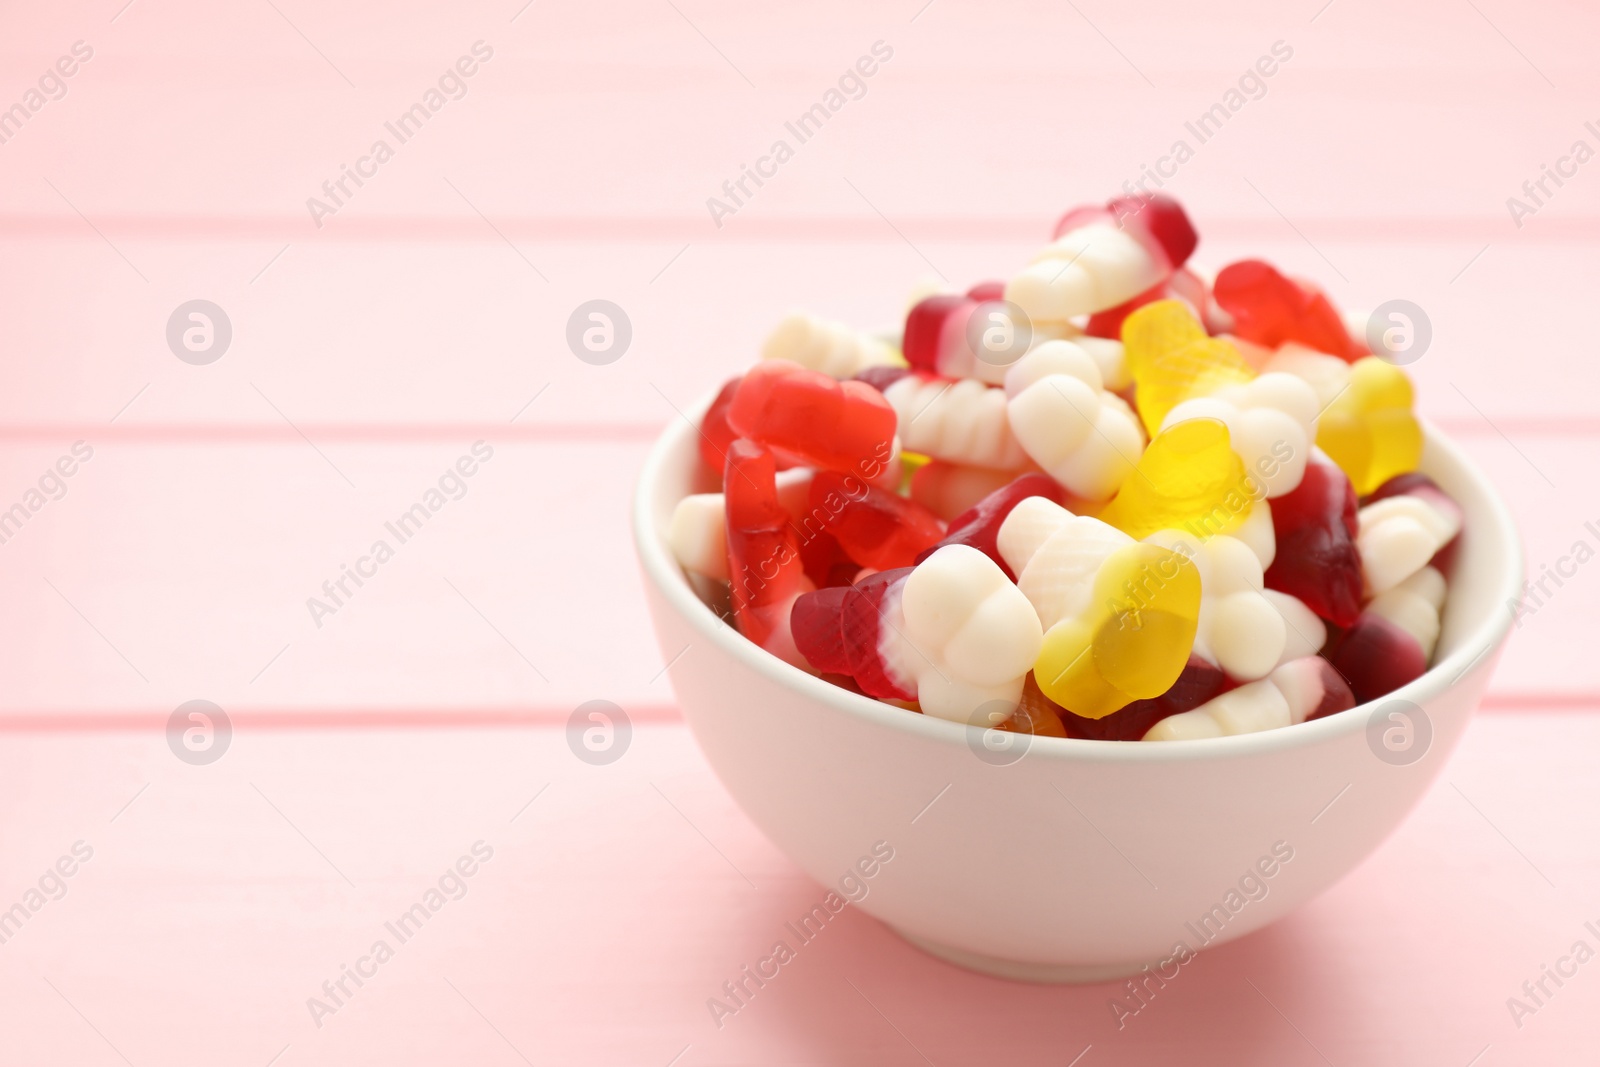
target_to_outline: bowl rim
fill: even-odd
[[[714,390],[671,421],[653,443],[637,478],[633,495],[632,522],[636,550],[646,579],[702,639],[774,682],[832,711],[938,744],[965,745],[972,726],[911,712],[835,685],[790,664],[755,645],[721,620],[696,594],[653,521],[655,491],[675,444],[698,431],[698,419],[715,396]],[[1456,649],[1416,679],[1377,700],[1320,719],[1247,734],[1146,744],[1121,741],[1033,736],[1028,757],[1059,760],[1087,759],[1099,762],[1235,759],[1312,746],[1366,729],[1367,720],[1381,707],[1399,699],[1423,706],[1450,689],[1505,640],[1515,620],[1510,611],[1491,610],[1468,629]],[[1521,585],[1524,566],[1521,543],[1512,515],[1492,483],[1462,450],[1427,421],[1421,419],[1426,449],[1438,449],[1470,478],[1487,506],[1488,534],[1499,546],[1500,586],[1489,603],[1504,605],[1514,600]]]

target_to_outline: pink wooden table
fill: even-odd
[[[731,804],[682,725],[643,608],[626,528],[626,496],[648,441],[683,408],[750,360],[770,323],[792,306],[873,327],[891,321],[919,279],[968,282],[1014,270],[1065,205],[1107,196],[1186,139],[1194,150],[1169,183],[1200,221],[1207,263],[1253,253],[1324,280],[1349,307],[1407,298],[1428,310],[1435,340],[1414,370],[1426,414],[1469,448],[1521,515],[1532,574],[1600,537],[1593,458],[1600,422],[1586,314],[1600,226],[1600,164],[1562,163],[1580,138],[1597,149],[1593,10],[1490,2],[1112,5],[1101,0],[985,8],[954,0],[762,10],[710,0],[633,0],[603,8],[518,0],[448,5],[96,0],[0,14],[0,515],[21,504],[0,546],[0,909],[24,905],[0,946],[0,1064],[430,1063],[759,1064],[1497,1064],[1570,1062],[1596,1045],[1600,963],[1581,967],[1533,1013],[1514,1020],[1506,1001],[1600,927],[1600,636],[1594,568],[1582,566],[1517,631],[1481,717],[1440,782],[1397,836],[1349,878],[1287,922],[1203,957],[1119,1030],[1107,987],[1037,988],[977,977],[927,958],[853,910],[720,1028],[705,1004],[821,895]],[[878,42],[893,55],[719,227],[706,207]],[[307,608],[478,443],[481,457],[420,530],[328,613]],[[591,698],[617,702],[636,727],[624,758],[592,768],[567,748],[567,716]],[[234,730],[225,755],[207,766],[176,759],[163,733],[174,707],[199,698],[222,707]],[[614,364],[582,363],[564,342],[572,310],[598,297],[627,311],[633,342]],[[214,363],[180,361],[165,335],[175,308],[198,299],[224,309],[232,339]],[[1203,144],[1188,130],[1278,41],[1293,52]],[[461,861],[436,913],[403,943],[387,930]],[[347,167],[365,171],[318,220],[306,204]],[[433,90],[439,107],[402,141],[389,128]],[[1570,175],[1529,199],[1545,163]]]

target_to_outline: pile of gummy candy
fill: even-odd
[[[1209,278],[1187,263],[1199,239],[1181,206],[1158,194],[1069,211],[1036,259],[1012,280],[929,295],[909,307],[899,348],[875,335],[798,313],[777,326],[754,369],[724,386],[700,421],[699,456],[723,491],[688,495],[673,513],[667,541],[704,600],[768,652],[836,684],[906,709],[970,724],[1041,735],[1107,740],[1182,740],[1253,732],[1327,716],[1379,697],[1423,674],[1434,651],[1462,510],[1417,469],[1424,444],[1407,376],[1352,331],[1321,289],[1258,260],[1237,261]]]

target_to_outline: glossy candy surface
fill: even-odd
[[[1192,311],[1181,302],[1163,299],[1140,308],[1128,316],[1123,325],[1124,358],[1135,385],[1139,414],[1148,432],[1155,435],[1171,409],[1187,399],[1209,395],[1227,386],[1249,383],[1257,374],[1233,345],[1222,339],[1210,337]]]
[[[1397,475],[1414,471],[1421,460],[1423,433],[1412,411],[1413,389],[1404,372],[1377,356],[1369,356],[1352,363],[1347,388],[1329,404],[1319,420],[1316,444],[1348,474],[1358,495],[1366,495]]]
[[[1159,432],[1137,462],[1134,473],[1125,479],[1116,497],[1099,513],[1103,520],[1133,537],[1142,538],[1161,529],[1179,529],[1201,537],[1231,532],[1245,522],[1254,506],[1243,463],[1232,448],[1227,427],[1220,421],[1204,418],[1187,419]]]
[[[1220,270],[1213,283],[1213,296],[1218,306],[1230,317],[1233,334],[1272,349],[1286,342],[1298,342],[1316,350],[1353,361],[1367,354],[1365,346],[1350,336],[1338,312],[1322,292],[1284,276],[1265,261],[1252,259],[1236,262]]]
[[[1104,391],[1099,369],[1092,357],[1069,341],[1053,340],[1036,347],[1009,369],[1005,381],[1008,420],[1015,438],[1027,455],[1072,494],[1088,501],[1106,501],[1123,485],[1144,448],[1144,437],[1137,420],[1120,399]]]
[[[781,359],[836,378],[853,377],[869,367],[902,365],[903,361],[893,347],[871,335],[844,325],[796,311],[783,319],[764,343],[761,355],[764,360]]]
[[[793,599],[810,588],[799,555],[796,531],[778,496],[773,455],[759,446],[741,439],[729,445],[724,494],[727,522],[728,569],[734,613],[741,633],[753,642],[792,662],[795,655],[787,624]]]
[[[1342,627],[1351,625],[1360,613],[1363,581],[1360,555],[1356,543],[1358,529],[1356,496],[1349,480],[1339,468],[1323,459],[1309,463],[1296,490],[1269,501],[1276,534],[1276,556],[1265,572],[1266,587],[1295,596],[1323,619]]]
[[[879,391],[860,381],[840,381],[783,360],[767,360],[756,365],[744,376],[727,409],[727,424],[740,436],[767,446],[774,454],[811,467],[854,474],[872,481],[879,477],[894,458],[896,414]]]
[[[996,562],[1008,579],[1015,581],[1015,575],[1003,558],[997,544],[1000,528],[1013,509],[1026,498],[1037,496],[1059,505],[1063,499],[1060,487],[1045,474],[1031,473],[1022,475],[992,492],[952,520],[944,537],[937,547],[953,544],[963,544],[975,548]]]
[[[911,565],[916,558],[942,539],[946,527],[936,516],[912,500],[875,487],[854,476],[824,470],[811,479],[809,510],[801,529],[808,531],[812,524],[832,537],[848,557],[861,566],[881,570]]]
[[[1101,718],[1137,699],[1159,696],[1174,684],[1192,650],[1200,609],[1200,577],[1194,564],[1180,554],[1156,545],[1139,543],[1096,519],[1074,515],[1042,498],[1031,496],[1015,506],[999,530],[998,548],[1047,631],[1033,672],[1040,689],[1055,702],[1084,717]]]

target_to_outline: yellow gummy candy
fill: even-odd
[[[1090,610],[1054,625],[1046,634],[1033,674],[1040,689],[1056,703],[1083,717],[1100,719],[1136,700],[1157,697],[1172,687],[1188,660],[1197,629],[1202,585],[1196,564],[1181,553],[1152,544],[1138,543],[1120,548],[1107,557],[1096,574]]]
[[[1249,515],[1253,502],[1243,462],[1232,448],[1227,426],[1212,418],[1185,419],[1157,433],[1114,498],[1097,517],[1138,540],[1165,528],[1185,530],[1202,539],[1236,529]]]
[[[1404,372],[1377,356],[1368,356],[1352,364],[1348,386],[1333,401],[1319,419],[1316,443],[1349,477],[1357,494],[1366,496],[1394,476],[1415,470],[1420,462],[1423,442],[1422,430],[1412,412],[1413,389]]]
[[[1146,305],[1129,314],[1122,327],[1125,363],[1135,383],[1136,407],[1148,433],[1154,437],[1168,412],[1184,400],[1212,393],[1228,385],[1244,383],[1256,378],[1256,373],[1231,343],[1210,336],[1184,303],[1168,299]]]

